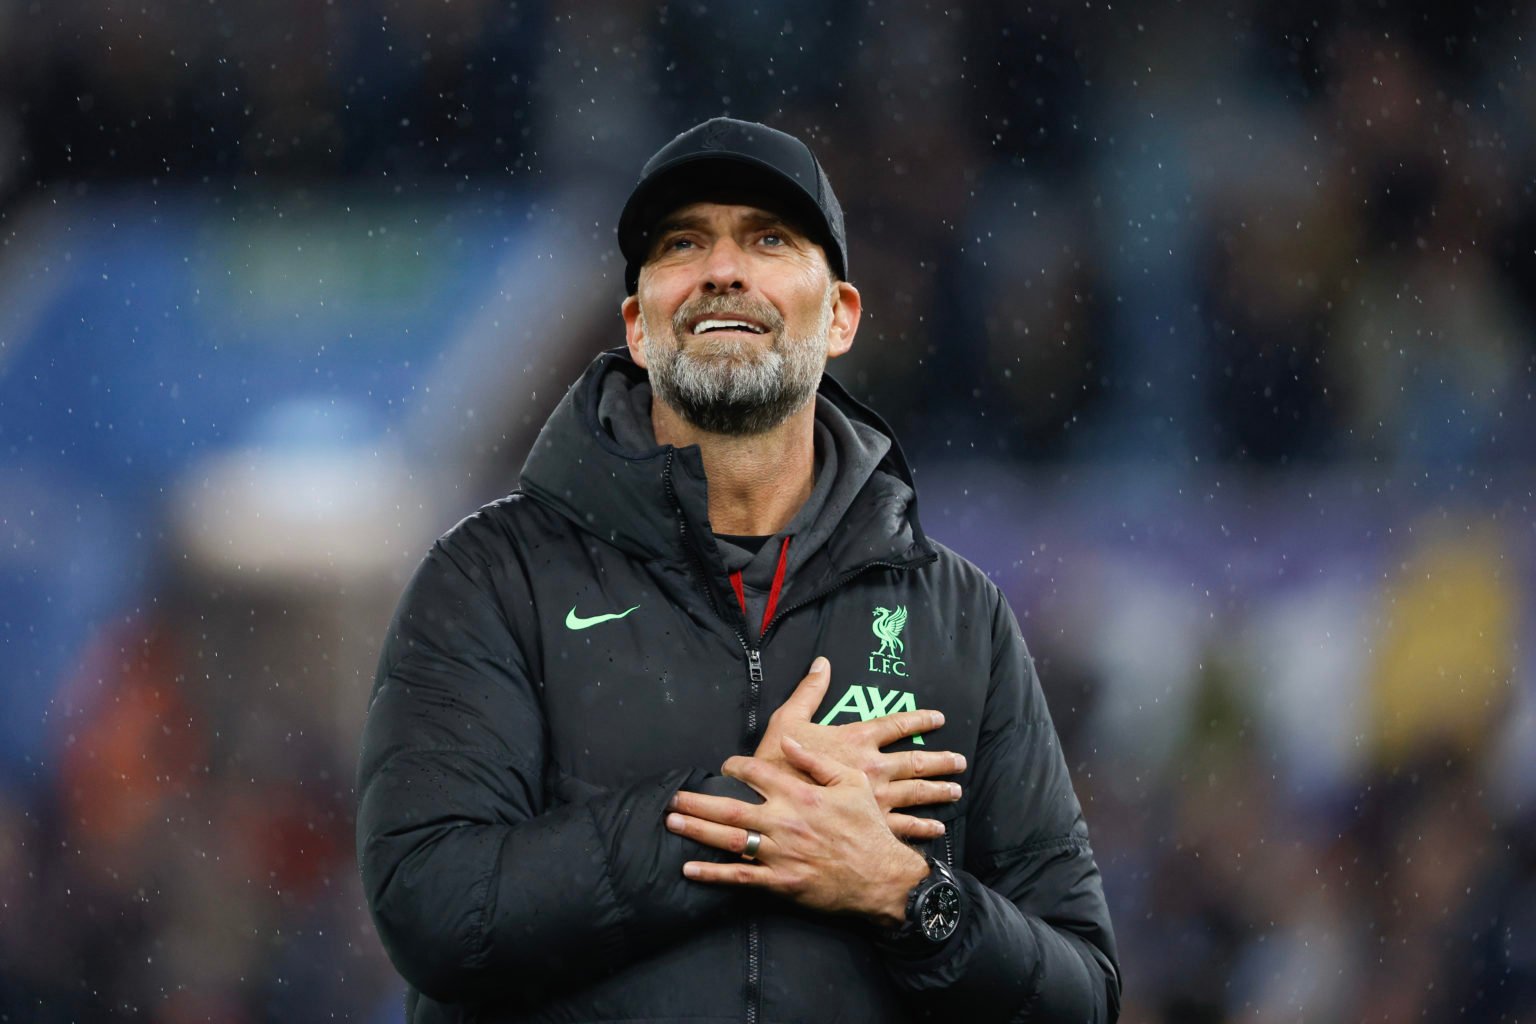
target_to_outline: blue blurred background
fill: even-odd
[[[1221,4],[690,2],[423,0],[0,2],[0,760],[0,1021],[399,1021],[401,989],[367,923],[351,849],[355,750],[379,640],[399,590],[433,536],[512,487],[532,434],[585,362],[621,339],[615,217],[644,157],[684,127],[719,112],[769,122],[811,140],[843,198],[866,316],[856,347],[832,371],[891,420],[915,464],[928,530],[986,568],[1014,602],[1039,665],[1088,816],[1122,944],[1127,1022],[1536,1020],[1536,114],[1536,11],[1525,5],[1239,0]]]

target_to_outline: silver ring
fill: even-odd
[[[748,829],[746,842],[741,855],[744,860],[755,860],[763,838],[761,834],[753,830]]]

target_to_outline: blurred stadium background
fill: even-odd
[[[643,158],[682,127],[723,111],[812,138],[848,209],[852,274],[869,310],[856,349],[832,370],[892,421],[916,465],[928,530],[985,567],[1011,596],[1040,666],[1092,828],[1123,951],[1127,1022],[1536,1021],[1536,400],[1536,10],[1529,5],[1266,0],[1146,5],[1057,0],[961,5],[804,0],[639,4],[612,0],[6,0],[0,3],[0,896],[0,1021],[399,1021],[401,990],[366,921],[352,854],[353,758],[378,642],[400,588],[433,536],[513,485],[531,435],[586,360],[621,340],[614,219]]]

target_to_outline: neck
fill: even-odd
[[[708,482],[708,514],[713,532],[741,536],[770,536],[782,530],[811,495],[814,482],[814,399],[769,432],[744,437],[715,434],[696,428],[659,400],[653,400],[651,414],[657,443],[678,446],[699,445]]]

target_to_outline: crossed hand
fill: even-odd
[[[708,846],[740,854],[746,852],[749,830],[761,835],[754,859],[731,864],[691,861],[683,866],[684,875],[698,881],[755,886],[781,894],[804,906],[824,911],[861,913],[889,926],[904,920],[906,892],[928,872],[924,858],[901,840],[931,838],[944,834],[943,823],[899,813],[897,809],[959,800],[960,785],[931,778],[964,771],[965,759],[957,753],[919,750],[885,754],[881,749],[901,739],[942,727],[943,714],[929,709],[903,712],[866,722],[824,727],[810,720],[830,686],[830,664],[819,656],[788,700],[773,715],[753,757],[734,756],[723,762],[722,773],[745,782],[765,798],[762,805],[679,790],[665,822],[670,830]]]

